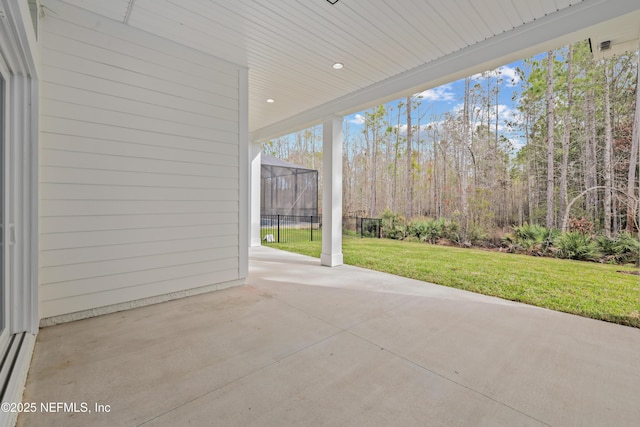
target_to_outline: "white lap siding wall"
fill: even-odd
[[[62,3],[50,1],[41,24],[40,212],[40,315],[44,324],[81,318],[243,282],[242,251],[247,249],[240,232],[241,185],[242,103],[240,99],[246,87],[246,69]]]

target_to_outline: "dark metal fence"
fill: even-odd
[[[343,229],[344,233],[348,234],[352,233],[360,237],[381,238],[382,219],[378,218],[369,218],[357,216],[350,216],[346,217],[343,217]]]
[[[322,237],[322,216],[266,215],[261,215],[261,238],[264,244],[275,243],[285,243],[315,241],[320,241]],[[361,237],[372,238],[381,238],[382,220],[379,218],[345,217],[343,220],[343,226],[344,230],[349,230]]]
[[[261,236],[263,243],[284,243],[293,242],[316,241],[321,240],[321,216],[304,216],[282,215],[261,215]]]
[[[360,237],[381,238],[382,219],[378,218],[369,218],[358,217],[356,220],[356,228],[358,233]]]

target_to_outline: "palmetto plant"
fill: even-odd
[[[420,220],[411,222],[409,226],[409,235],[414,236],[422,241],[434,244],[442,237],[446,237],[447,226],[444,219],[431,219],[427,220]]]
[[[640,242],[637,237],[630,233],[620,233],[618,237],[611,239],[604,236],[598,236],[596,239],[597,246],[604,256],[606,262],[623,264],[626,263],[635,263],[636,265],[640,265]]]
[[[558,233],[556,230],[546,228],[546,227],[534,224],[530,225],[525,223],[523,226],[513,226],[513,232],[506,236],[503,241],[508,247],[511,252],[523,252],[532,255],[543,255],[549,252],[551,246]]]
[[[595,261],[601,258],[601,254],[598,245],[589,235],[576,231],[564,233],[555,239],[556,255],[560,258],[587,261]]]

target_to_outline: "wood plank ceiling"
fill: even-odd
[[[64,1],[143,30],[208,53],[249,68],[249,129],[254,132],[300,113],[356,92],[493,38],[587,2],[596,3],[604,0],[449,0],[339,0],[335,5],[325,0],[64,0]],[[344,63],[344,69],[336,70],[331,67],[336,62]]]

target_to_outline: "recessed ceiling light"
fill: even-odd
[[[270,98],[265,101],[268,103],[274,103],[275,101],[274,99]]]
[[[344,66],[344,64],[339,62],[335,62],[337,63],[334,63],[332,67],[337,70],[342,69]]]

